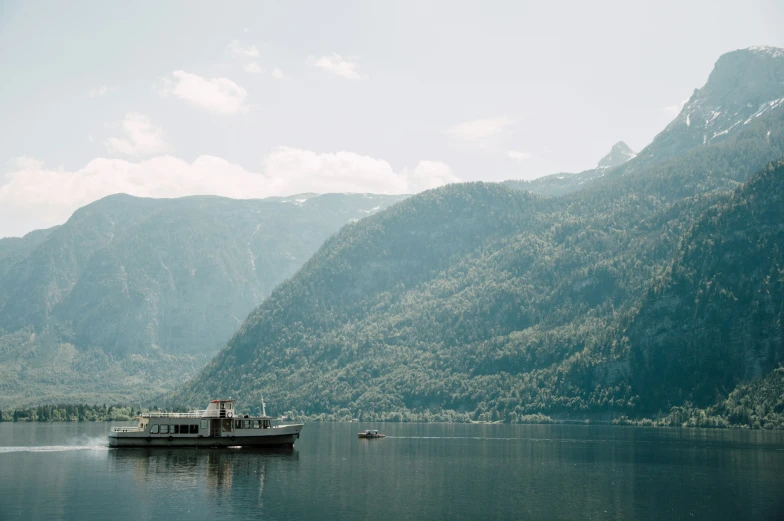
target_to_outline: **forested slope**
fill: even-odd
[[[784,162],[768,167],[735,192],[727,201],[712,207],[704,213],[684,238],[673,262],[649,290],[638,313],[626,332],[632,351],[632,383],[643,399],[641,406],[649,409],[670,403],[675,404],[688,400],[702,407],[712,404],[719,394],[724,396],[740,382],[760,377],[784,361],[784,197]]]
[[[345,224],[371,214],[403,198],[396,196],[381,196],[366,194],[307,195],[263,200],[233,200],[217,197],[194,197],[166,200],[143,199],[124,195],[110,196],[80,209],[62,226],[0,241],[0,402],[22,405],[69,400],[123,399],[173,386],[200,368],[273,288],[295,272],[329,236]]]
[[[650,291],[673,265],[704,212],[715,212],[744,193],[740,186],[769,163],[784,157],[784,107],[768,105],[768,109],[747,116],[719,138],[672,148],[672,138],[654,140],[645,153],[612,170],[583,189],[553,200],[482,183],[452,186],[423,193],[373,217],[346,228],[326,243],[295,277],[275,290],[199,376],[170,398],[172,402],[197,405],[208,397],[229,395],[256,404],[263,392],[279,410],[312,415],[323,413],[378,418],[410,412],[447,419],[463,413],[474,419],[518,421],[523,415],[537,412],[582,415],[606,410],[632,414],[645,413],[690,398],[694,382],[666,381],[674,387],[663,396],[655,374],[639,367],[641,341],[633,340],[635,323],[644,316]],[[702,393],[726,393],[733,381],[772,369],[775,356],[755,372],[741,372],[727,380],[714,380],[708,371]],[[702,89],[716,94],[720,86],[714,81]],[[739,95],[735,85],[727,85],[727,94]],[[667,127],[667,136],[683,131]],[[777,203],[772,199],[761,203],[766,207]]]
[[[718,144],[716,150],[695,155],[705,168],[669,166],[658,171],[684,181],[681,189],[657,194],[643,176],[611,180],[602,198],[598,187],[580,194],[564,210],[551,200],[480,184],[454,186],[422,194],[365,221],[348,227],[326,244],[295,278],[281,286],[249,319],[228,346],[180,398],[194,403],[211,395],[243,396],[254,401],[261,391],[274,394],[284,409],[311,414],[345,409],[383,414],[401,411],[468,411],[476,418],[513,418],[533,412],[585,412],[609,408],[636,412],[640,393],[627,378],[629,347],[620,339],[625,317],[632,316],[657,274],[666,269],[682,236],[701,213],[730,194],[724,188],[747,175],[745,167],[710,176],[711,192],[698,193],[710,164],[757,149],[753,139]],[[781,148],[769,151],[771,156],[784,153]]]

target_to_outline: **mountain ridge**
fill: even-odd
[[[606,170],[620,166],[637,156],[623,140],[615,143],[609,152],[599,160],[596,167],[576,173],[560,173],[548,175],[531,180],[507,180],[500,183],[505,186],[517,190],[527,191],[545,196],[562,196],[580,190],[592,182],[604,176]]]
[[[201,367],[250,312],[279,283],[294,272],[326,238],[348,222],[362,218],[404,198],[396,196],[329,194],[280,200],[234,200],[211,195],[160,200],[116,194],[79,208],[64,225],[18,238],[0,240],[0,369],[4,403],[15,398],[38,402],[42,395],[78,396],[89,396],[91,390],[101,396],[132,396],[166,387]]]
[[[643,150],[614,168],[603,169],[597,168],[586,170],[577,174],[562,173],[549,175],[530,181],[504,181],[511,188],[530,191],[544,195],[561,196],[582,190],[606,175],[624,175],[657,162],[678,156],[689,151],[733,136],[760,118],[767,118],[772,113],[780,113],[784,107],[784,49],[764,46],[736,50],[722,55],[717,61],[705,84],[700,88],[696,88],[679,113]]]
[[[580,189],[556,198],[531,196],[523,205],[509,193],[472,183],[425,192],[342,232],[326,243],[294,277],[276,289],[198,377],[183,386],[169,400],[194,405],[210,395],[232,395],[254,404],[263,395],[274,396],[281,413],[386,419],[401,413],[463,419],[516,421],[528,414],[584,414],[603,411],[631,414],[669,407],[660,387],[643,389],[631,356],[640,346],[624,340],[624,332],[657,277],[671,265],[682,241],[703,214],[733,198],[768,163],[784,157],[784,112],[778,106],[712,143],[685,146],[652,159],[638,156]],[[443,244],[446,219],[458,211],[473,223],[492,223],[497,213],[515,224],[498,235],[461,236],[455,245]],[[406,238],[414,235],[436,240],[429,250],[406,249]],[[395,217],[401,212],[422,213],[421,220],[404,224]],[[708,388],[720,394],[730,389],[723,383],[707,381]],[[411,278],[403,261],[413,262],[420,277]],[[683,400],[689,395],[681,386],[673,391]],[[723,372],[742,378],[733,368],[722,367]],[[425,209],[440,208],[434,215]]]

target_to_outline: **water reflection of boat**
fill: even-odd
[[[233,450],[215,450],[192,448],[180,448],[174,449],[153,447],[119,451],[109,451],[112,471],[125,472],[131,470],[138,482],[149,483],[161,482],[170,484],[174,482],[195,484],[204,482],[209,490],[230,490],[236,479],[245,483],[258,480],[260,495],[266,478],[268,462],[274,461],[273,468],[297,463],[299,456],[298,451],[282,448],[245,448]]]
[[[303,424],[277,425],[273,418],[266,415],[265,405],[262,401],[262,416],[236,415],[233,400],[213,400],[205,410],[193,411],[185,413],[153,412],[140,415],[138,424],[134,427],[113,427],[109,434],[109,445],[113,447],[194,447],[259,446],[284,446],[293,447],[295,441],[299,438]]]

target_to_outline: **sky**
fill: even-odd
[[[578,172],[592,167],[620,139],[639,152],[676,115],[684,101],[703,84],[720,54],[755,45],[784,46],[784,4],[780,0],[627,2],[424,1],[236,2],[52,2],[0,0],[0,238],[64,223],[75,209],[114,192],[157,198],[209,194],[240,198],[330,192],[414,193],[451,182],[528,179],[559,172]]]

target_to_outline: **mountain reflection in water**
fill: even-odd
[[[784,433],[734,430],[662,429],[577,425],[383,424],[386,440],[358,440],[356,432],[383,426],[368,424],[307,424],[294,449],[109,449],[94,443],[110,429],[110,424],[2,424],[0,431],[0,495],[0,519],[19,520],[204,520],[267,519],[377,521],[413,519],[441,520],[518,519],[542,521],[554,519],[695,520],[784,519]]]

